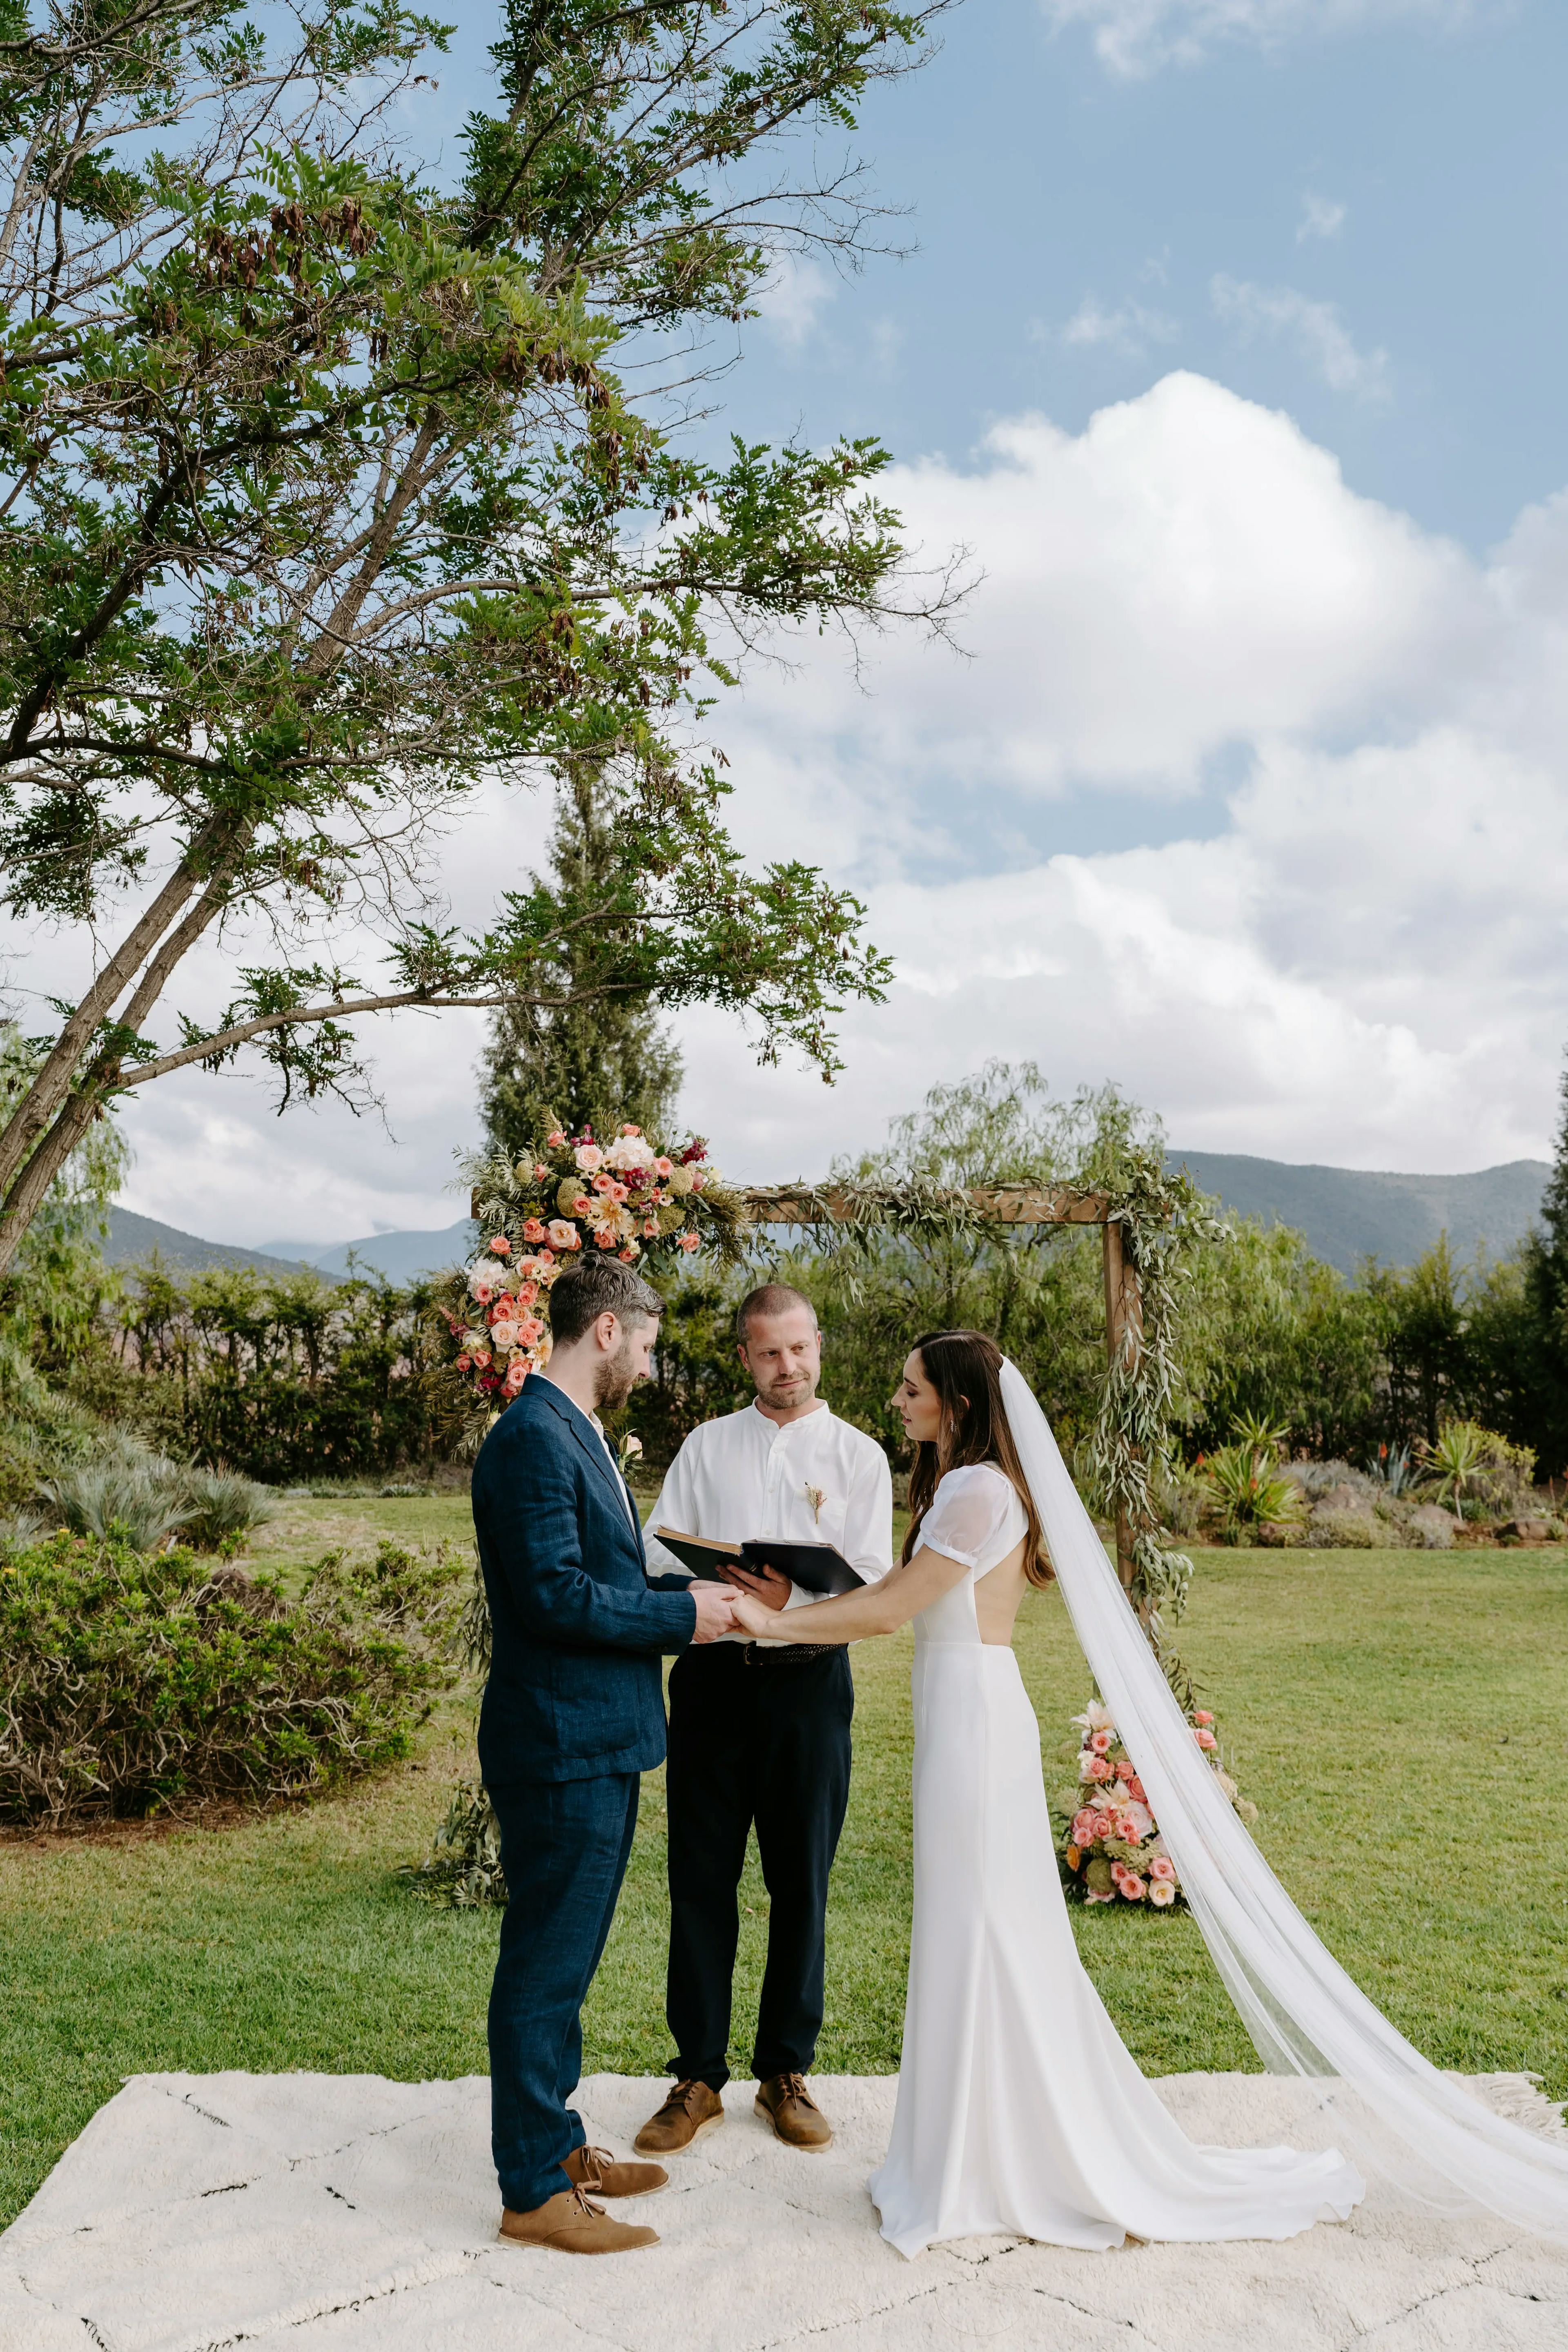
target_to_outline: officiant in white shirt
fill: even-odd
[[[643,2153],[675,2154],[722,2121],[738,1924],[738,1892],[749,1832],[754,1823],[770,1905],[767,1957],[752,2067],[759,2080],[757,2108],[791,2146],[826,2147],[833,2133],[805,2084],[823,2017],[826,1887],[849,1794],[853,1688],[847,1650],[765,1645],[737,1633],[682,1654],[670,1673],[667,1796],[670,1932],[666,2015],[676,2047],[674,2089],[635,2143]],[[817,1399],[822,1344],[812,1303],[792,1286],[770,1283],[749,1294],[737,1314],[738,1349],[758,1392],[749,1407],[694,1430],[672,1462],[647,1526],[737,1543],[769,1537],[830,1543],[869,1581],[891,1568],[891,1480],[883,1448]],[[780,1576],[750,1577],[725,1570],[776,1610],[812,1599]],[[647,1533],[649,1571],[679,1571],[681,1563]]]

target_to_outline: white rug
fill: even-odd
[[[891,2114],[890,2078],[815,2078],[838,2137],[822,2157],[788,2151],[752,2114],[752,2084],[731,2085],[726,2125],[675,2166],[668,2191],[618,2210],[658,2227],[663,2243],[647,2252],[593,2261],[498,2244],[485,2080],[407,2085],[373,2076],[137,2076],[100,2111],[0,2243],[0,2352],[1561,2352],[1568,2343],[1568,2255],[1483,2219],[1458,2223],[1418,2218],[1376,2193],[1346,2226],[1321,2226],[1285,2245],[1134,2246],[1109,2254],[1073,2253],[1005,2239],[964,2242],[907,2263],[879,2241],[863,2182],[881,2155]],[[1323,2144],[1323,2127],[1303,2087],[1254,2075],[1166,2077],[1159,2087],[1190,2135],[1213,2142]],[[577,2100],[595,2138],[624,2151],[664,2085],[603,2074],[585,2081]],[[1478,2084],[1498,2105],[1546,2130],[1552,2116],[1522,2077],[1491,2077]]]

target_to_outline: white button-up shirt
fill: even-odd
[[[646,1543],[650,1571],[684,1573],[682,1563],[658,1541],[653,1530],[663,1524],[679,1532],[737,1544],[768,1537],[832,1544],[868,1580],[877,1580],[891,1567],[892,1494],[888,1459],[879,1444],[818,1402],[812,1412],[788,1423],[777,1423],[755,1405],[702,1425],[687,1437],[669,1468],[647,1523]],[[820,1597],[794,1585],[787,1606],[802,1605]],[[745,1642],[743,1633],[719,1637]]]

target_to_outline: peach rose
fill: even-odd
[[[679,1237],[679,1246],[689,1252],[696,1249],[699,1245],[699,1235],[694,1233],[684,1233]]]
[[[509,1318],[503,1318],[491,1324],[490,1335],[493,1345],[499,1349],[509,1350],[518,1344],[518,1335],[519,1328],[516,1322]]]
[[[1206,1751],[1214,1749],[1217,1745],[1214,1732],[1206,1727],[1199,1727],[1194,1729],[1194,1736],[1199,1747]]]
[[[1175,1867],[1168,1855],[1160,1854],[1153,1857],[1149,1865],[1149,1874],[1152,1880],[1158,1881],[1163,1880],[1174,1881],[1176,1875]]]
[[[614,1229],[605,1225],[601,1225],[595,1232],[594,1238],[598,1246],[604,1250],[614,1250],[616,1245],[617,1236]]]
[[[1091,1734],[1089,1745],[1094,1754],[1103,1756],[1107,1754],[1112,1743],[1110,1733],[1105,1730],[1097,1730]]]
[[[465,1352],[459,1354],[457,1360],[457,1368],[460,1370],[466,1370],[470,1368],[472,1360],[468,1353]]]
[[[574,1156],[577,1168],[585,1173],[596,1170],[601,1166],[604,1155],[599,1146],[590,1141],[575,1147]]]
[[[624,1245],[616,1254],[623,1262],[632,1263],[638,1254],[638,1246],[635,1242]]]
[[[542,1182],[548,1179],[550,1172],[547,1163],[538,1162],[534,1164],[533,1175],[536,1181]]]
[[[1130,1871],[1124,1874],[1119,1883],[1121,1893],[1124,1898],[1132,1901],[1142,1900],[1148,1890],[1143,1878]]]
[[[479,1348],[472,1350],[472,1361],[480,1370],[486,1369],[490,1361],[490,1351],[485,1348]]]
[[[496,1255],[503,1258],[509,1256],[512,1246],[509,1238],[504,1235],[498,1235],[491,1238],[488,1245],[490,1252]]]
[[[524,1239],[531,1244],[537,1245],[546,1240],[546,1226],[536,1217],[530,1216],[524,1223],[521,1228]]]
[[[668,1178],[673,1172],[674,1163],[668,1156],[659,1155],[653,1163],[657,1173],[662,1178]]]
[[[1140,1803],[1147,1803],[1146,1790],[1138,1776],[1134,1774],[1129,1777],[1127,1784],[1131,1797]]]
[[[542,1319],[528,1316],[517,1324],[517,1343],[528,1349],[536,1346],[544,1334],[545,1327]]]
[[[615,1189],[615,1179],[601,1169],[592,1176],[591,1181],[594,1191],[603,1195],[611,1195]]]
[[[530,1368],[525,1360],[518,1358],[510,1364],[507,1372],[505,1385],[514,1394],[520,1391],[528,1376]]]
[[[1194,1710],[1193,1720],[1195,1726],[1205,1727],[1212,1726],[1215,1719],[1212,1712],[1204,1710]]]
[[[563,1220],[552,1220],[548,1228],[550,1244],[557,1250],[567,1251],[574,1250],[581,1247],[581,1237],[574,1225]]]
[[[1168,1907],[1174,1903],[1177,1890],[1173,1880],[1165,1878],[1152,1879],[1148,1891],[1151,1903],[1156,1907]]]
[[[1112,1778],[1113,1767],[1101,1756],[1091,1756],[1085,1766],[1085,1777],[1099,1782],[1108,1781]]]
[[[548,1149],[558,1149],[563,1146],[567,1139],[563,1132],[560,1130],[555,1130],[546,1137],[546,1144]]]
[[[516,1296],[518,1306],[524,1308],[531,1307],[536,1301],[539,1292],[539,1281],[531,1278],[519,1283]]]
[[[640,1127],[632,1123],[623,1123],[620,1131],[623,1137],[639,1137],[642,1133]]]

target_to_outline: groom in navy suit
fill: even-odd
[[[729,1588],[647,1574],[638,1516],[598,1421],[597,1408],[616,1409],[647,1374],[663,1301],[624,1262],[605,1256],[574,1266],[551,1293],[552,1355],[488,1434],[475,1466],[472,1504],[492,1628],[492,1658],[478,1732],[482,1776],[499,1822],[508,1897],[489,2016],[493,2149],[503,2202],[502,2237],[586,2254],[657,2243],[657,2233],[614,2221],[588,2195],[631,2196],[665,2185],[658,2165],[622,2162],[586,2143],[581,2118],[564,2104],[581,2072],[580,2010],[605,1946],[629,1855],[642,1773],[663,1761],[667,1743],[659,1657],[715,1638],[733,1625]]]

